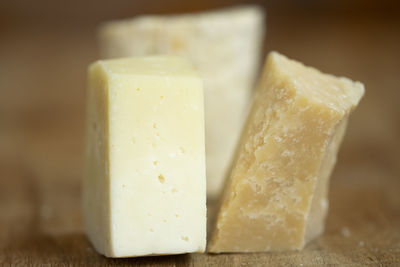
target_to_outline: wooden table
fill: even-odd
[[[400,265],[400,140],[400,17],[359,16],[307,13],[302,12],[273,14],[269,12],[266,52],[274,49],[327,72],[347,76],[365,82],[366,95],[357,111],[353,114],[332,180],[330,192],[330,207],[325,234],[299,252],[213,255],[203,254],[123,259],[108,259],[96,253],[83,233],[80,203],[80,184],[82,168],[83,134],[85,103],[85,78],[87,64],[97,58],[95,24],[31,22],[0,21],[0,172],[0,265],[91,265],[220,266],[259,266],[273,265],[318,266],[324,264],[337,265]]]

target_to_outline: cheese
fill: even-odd
[[[206,241],[206,195],[204,117],[202,81],[187,61],[174,56],[157,56],[150,57],[97,61],[89,67],[87,138],[86,157],[86,169],[83,187],[83,202],[85,227],[87,234],[97,251],[109,257],[123,257],[149,255],[174,254],[205,251]]]
[[[302,249],[306,243],[323,232],[328,205],[327,197],[329,177],[335,164],[337,152],[344,134],[349,114],[357,105],[364,93],[364,87],[361,83],[328,75],[289,59],[273,51],[268,57],[257,91],[255,101],[245,129],[235,162],[223,197],[216,225],[209,248],[209,252],[245,252],[295,250]]]
[[[105,23],[100,29],[99,34],[101,53],[102,57],[109,58],[129,56],[140,56],[154,54],[172,54],[186,57],[198,68],[204,79],[205,98],[207,173],[207,192],[210,197],[214,197],[219,193],[241,131],[242,126],[246,116],[254,81],[258,71],[261,54],[264,31],[264,14],[260,8],[253,6],[246,6],[196,14],[164,16],[141,16],[131,19]]]

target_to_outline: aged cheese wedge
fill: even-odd
[[[107,58],[156,54],[172,54],[186,57],[198,68],[204,79],[205,99],[206,136],[207,172],[207,192],[210,197],[214,197],[219,193],[241,131],[242,126],[245,119],[254,83],[259,67],[264,31],[264,15],[263,10],[255,6],[245,6],[204,13],[166,16],[140,16],[132,19],[105,23],[100,29],[99,34],[102,57]]]
[[[150,57],[97,61],[90,66],[89,70],[86,166],[83,188],[83,202],[85,227],[87,234],[97,251],[109,257],[123,257],[149,255],[174,254],[193,252],[204,252],[206,243],[206,197],[203,95],[202,81],[186,60],[171,56]]]
[[[247,123],[233,168],[222,199],[214,233],[209,248],[210,253],[295,250],[302,249],[306,243],[323,232],[328,205],[327,197],[329,177],[335,164],[338,150],[345,131],[347,120],[351,112],[357,105],[364,93],[364,87],[361,83],[328,75],[289,59],[273,51],[268,57],[258,88],[252,110]]]

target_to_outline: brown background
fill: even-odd
[[[331,205],[325,234],[310,244],[301,252],[210,255],[202,254],[129,259],[107,259],[95,253],[82,231],[82,218],[80,212],[80,183],[82,167],[83,135],[85,100],[85,78],[87,65],[98,57],[95,32],[97,23],[109,19],[127,17],[144,13],[177,13],[198,11],[231,5],[244,2],[223,0],[190,2],[153,0],[141,1],[96,1],[6,0],[0,2],[0,265],[14,264],[93,265],[215,265],[305,265],[338,264],[361,265],[400,265],[400,130],[400,8],[396,1],[296,1],[256,2],[267,8],[267,34],[265,51],[275,50],[327,72],[362,81],[366,86],[366,95],[352,117],[332,180],[330,195]]]

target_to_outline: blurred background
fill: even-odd
[[[308,250],[320,248],[351,258],[350,249],[364,253],[368,244],[379,249],[372,255],[376,261],[389,256],[400,261],[400,157],[400,106],[400,5],[398,1],[365,1],[359,0],[319,1],[313,0],[255,1],[221,0],[188,1],[138,0],[102,1],[1,0],[0,6],[0,262],[35,260],[39,263],[69,261],[85,262],[85,257],[101,261],[91,248],[83,234],[80,206],[80,182],[82,170],[83,134],[85,114],[86,67],[99,56],[96,40],[96,28],[100,22],[143,14],[161,14],[195,12],[247,3],[262,5],[267,11],[265,52],[275,50],[325,72],[362,81],[366,87],[366,95],[352,117],[333,177],[330,197],[331,205],[326,234]]]

